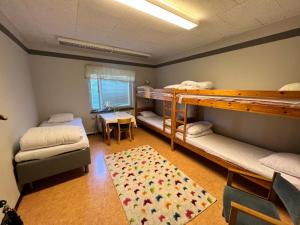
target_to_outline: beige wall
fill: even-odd
[[[16,183],[13,171],[13,154],[18,148],[18,142],[21,135],[29,128],[37,124],[37,115],[34,96],[33,94],[27,53],[25,52],[0,31],[0,113],[8,116],[8,121],[0,121],[0,196],[8,201],[11,206],[15,206],[16,203],[19,196],[19,192]],[[0,221],[2,216],[0,212]]]
[[[154,69],[138,67],[107,64],[76,60],[39,56],[30,56],[31,69],[34,83],[34,88],[36,96],[40,120],[46,120],[52,113],[67,112],[73,112],[75,116],[79,116],[83,118],[85,127],[88,132],[93,132],[95,128],[95,121],[90,113],[90,103],[88,87],[86,80],[84,79],[85,67],[86,64],[103,65],[118,68],[130,69],[136,71],[136,85],[144,84],[145,79],[150,80],[152,85],[155,85],[155,80]]]
[[[203,81],[208,80],[213,81],[217,89],[251,89],[276,90],[286,83],[300,82],[300,37],[296,37],[243,49],[199,59],[163,67],[157,69],[157,84],[161,87],[187,80]],[[260,115],[254,114],[212,109],[203,109],[203,115],[204,119],[211,121],[215,124],[215,131],[222,134],[263,147],[278,151],[287,151],[300,152],[300,120]]]

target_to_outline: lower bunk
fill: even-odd
[[[181,126],[181,132],[177,132],[174,136],[173,142],[186,148],[226,168],[238,169],[265,177],[266,179],[264,180],[246,177],[244,177],[266,188],[270,188],[275,170],[269,167],[262,164],[260,160],[271,155],[277,153],[272,151],[235,140],[212,132],[210,123],[197,121],[199,122],[187,123],[186,129],[190,131],[186,131],[185,138],[183,138],[183,125],[179,126],[176,125],[176,130],[179,131]],[[151,112],[151,114],[145,116],[141,115],[137,116],[137,122],[167,137],[172,139],[170,125],[171,127],[171,120],[166,120],[165,122],[168,126],[163,124],[163,117],[157,115]],[[282,176],[292,183],[297,188],[300,190],[300,169],[295,176],[276,170],[276,172],[281,172]],[[190,134],[191,127],[197,127],[194,125],[200,122],[201,123],[200,127],[204,128],[201,134]],[[288,166],[288,161],[281,163]]]
[[[153,113],[151,116],[145,116],[141,115],[137,116],[136,121],[137,119],[137,123],[149,128],[154,131],[163,135],[168,138],[171,138],[171,130],[170,128],[171,122],[172,121],[168,120],[170,122],[166,122],[165,128],[164,130],[164,126],[163,117]]]
[[[246,172],[250,172],[267,178],[266,180],[262,180],[246,177],[246,178],[251,180],[260,185],[267,188],[271,186],[271,180],[275,170],[262,164],[259,160],[275,153],[269,150],[261,148],[245,143],[220,135],[214,133],[194,138],[187,136],[184,142],[182,133],[177,132],[174,139],[174,143],[182,146],[226,168],[230,168],[242,170]],[[282,176],[292,183],[296,188],[300,190],[300,178],[281,172]]]

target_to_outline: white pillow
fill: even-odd
[[[165,122],[166,125],[171,126],[171,119],[166,119]]]
[[[72,121],[74,119],[74,115],[71,113],[61,113],[59,114],[53,114],[48,121],[50,123],[60,123]]]
[[[212,124],[210,122],[206,121],[200,121],[196,122],[187,124],[186,129],[187,127],[187,134],[192,135],[200,134],[201,133],[208,130],[212,127]],[[184,129],[184,125],[182,125],[178,127],[179,130],[183,130]]]
[[[158,115],[150,111],[143,111],[139,113],[144,117],[154,117]]]
[[[300,91],[300,82],[296,83],[287,84],[280,88],[279,91]]]
[[[191,135],[193,134],[187,134],[186,137],[193,138],[195,138],[207,135],[211,134],[214,132],[210,129],[207,130],[198,134]]]
[[[295,177],[300,178],[300,154],[286,153],[275,153],[263,158],[259,160],[263,165],[273,169],[276,171],[285,173]]]

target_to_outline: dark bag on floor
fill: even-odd
[[[5,200],[1,200],[0,203],[0,208],[3,208],[4,217],[1,223],[1,225],[23,225],[23,222],[14,209],[12,209],[7,205]]]

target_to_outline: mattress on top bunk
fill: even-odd
[[[278,106],[283,106],[296,108],[300,108],[300,100],[290,99],[277,99],[257,98],[235,97],[216,96],[198,95],[192,95],[178,94],[180,104],[183,100],[184,99],[188,99],[188,98],[192,99],[207,100],[224,101],[229,102],[235,102],[245,104],[251,104],[251,103],[271,105]]]
[[[79,142],[70,144],[63,145],[59,145],[50,147],[43,148],[32,150],[23,151],[19,151],[15,156],[15,161],[18,162],[27,161],[32,160],[49,158],[49,157],[77,150],[81,150],[86,148],[89,147],[89,141],[84,128],[81,118],[74,118],[72,121],[63,123],[49,123],[46,121],[42,122],[40,126],[43,127],[47,126],[68,125],[78,126],[81,128],[82,138]]]
[[[272,154],[273,152],[269,150],[261,148],[226,137],[221,135],[215,134],[211,134],[195,138],[186,137],[186,142],[203,150],[212,155],[216,156],[243,168],[268,178],[272,178],[274,170],[261,164],[258,160],[262,158]],[[282,174],[283,178],[284,177],[296,186],[300,191],[300,179],[286,174]],[[176,133],[176,137],[182,140],[182,133]]]
[[[153,90],[149,91],[138,90],[137,93],[137,94],[149,96],[148,97],[154,96],[152,97],[159,96],[167,97],[171,97],[174,95],[166,90],[166,92],[157,91],[156,92],[154,88]]]
[[[147,117],[141,116],[137,116],[138,119],[157,128],[161,130],[163,130],[163,120],[161,116],[157,115],[158,116]],[[171,132],[170,128],[168,127],[165,128],[166,133],[170,134]]]

